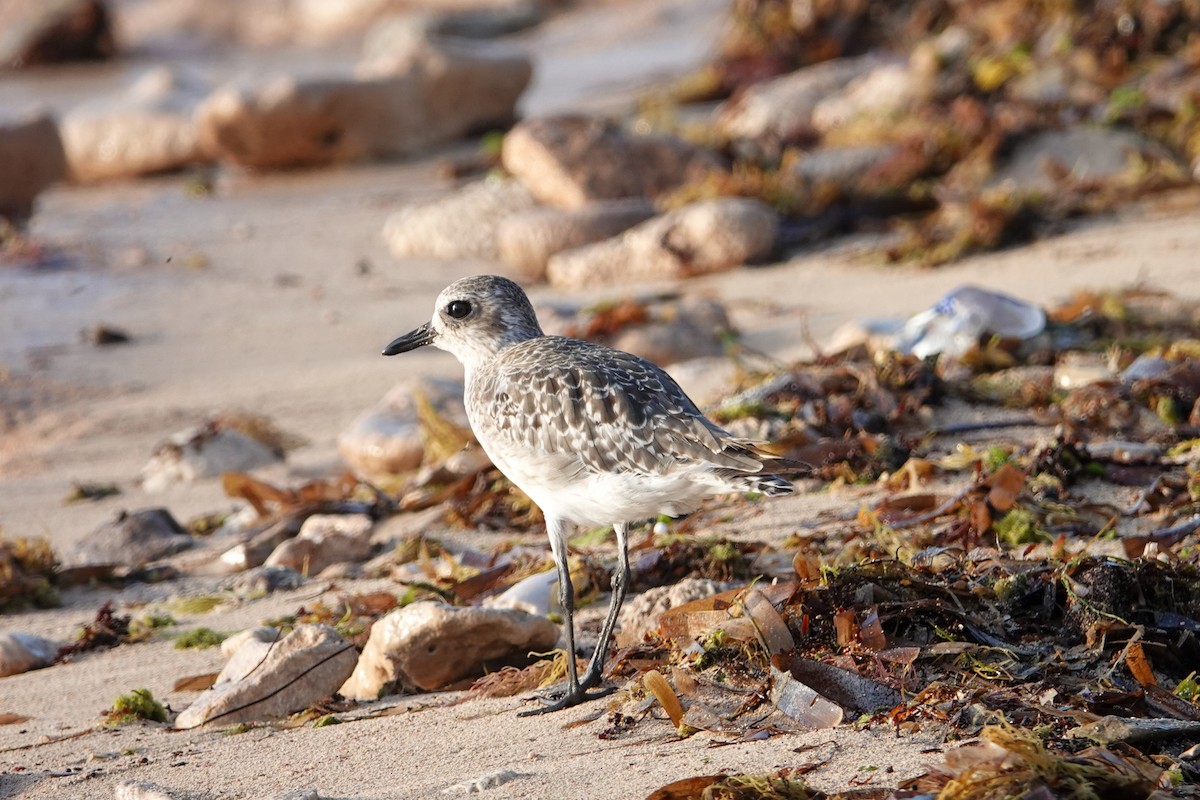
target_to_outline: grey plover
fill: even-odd
[[[628,525],[662,515],[679,516],[695,510],[705,496],[729,493],[787,494],[795,490],[789,481],[769,471],[790,466],[753,443],[734,437],[706,418],[671,377],[644,358],[585,341],[544,334],[524,290],[506,278],[484,275],[457,280],[438,295],[432,320],[387,345],[382,354],[391,356],[431,344],[456,356],[465,369],[465,408],[475,436],[494,464],[541,508],[559,578],[559,597],[565,613],[564,634],[569,654],[566,692],[527,714],[558,710],[608,693],[587,691],[600,683],[609,640],[629,582]],[[613,525],[617,540],[619,565],[612,578],[612,597],[597,647],[582,679],[578,678],[574,660],[573,589],[568,568],[567,540],[571,523],[588,526]]]

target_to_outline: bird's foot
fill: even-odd
[[[535,698],[544,703],[542,707],[519,712],[517,716],[526,717],[548,713],[560,710],[593,700],[602,698],[615,692],[617,687],[608,687],[589,692],[587,685],[581,685],[573,691],[569,690],[556,691],[552,689],[544,693],[534,695]]]

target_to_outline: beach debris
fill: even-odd
[[[899,352],[923,358],[940,354],[954,357],[963,355],[978,344],[981,337],[987,335],[1026,341],[1041,333],[1046,326],[1046,314],[1041,308],[997,291],[966,285],[949,292],[930,310],[913,315],[895,337],[891,345]]]
[[[480,674],[488,666],[495,668],[524,657],[529,651],[546,651],[553,647],[559,635],[558,626],[550,620],[513,609],[461,608],[438,602],[421,601],[393,611],[372,626],[370,636],[352,676],[340,690],[344,696],[356,699],[375,699],[401,686],[416,687],[427,691],[441,689],[458,680]]]
[[[268,643],[255,638],[247,639],[226,666],[212,688],[202,693],[176,718],[174,726],[180,730],[212,723],[228,725],[244,722],[275,720],[308,707],[334,693],[354,669],[357,650],[328,625],[302,624],[276,642]],[[247,651],[251,658],[242,659],[242,651]]]
[[[147,508],[131,512],[119,511],[112,520],[86,534],[63,558],[63,566],[70,568],[106,566],[126,568],[138,568],[193,546],[193,538],[165,508]]]
[[[5,677],[48,666],[54,662],[60,647],[58,643],[32,633],[24,632],[0,632],[0,677]]]
[[[983,729],[978,743],[968,744],[947,753],[944,764],[910,783],[918,791],[938,792],[953,784],[956,796],[989,799],[1034,793],[1064,797],[1082,792],[1092,796],[1153,797],[1162,769],[1135,751],[1121,753],[1102,748],[1089,748],[1075,754],[1051,750],[1033,734],[1006,724],[988,726]]]
[[[0,173],[6,177],[0,184],[0,216],[23,221],[32,214],[34,201],[42,191],[66,177],[66,158],[57,124],[53,118],[43,113],[19,117],[0,116]]]
[[[757,200],[745,198],[721,198],[689,204],[635,226],[614,238],[559,253],[551,257],[547,266],[548,281],[557,288],[572,290],[623,285],[629,282],[676,279],[726,270],[766,257],[774,248],[778,231],[778,216],[771,207]]]
[[[100,0],[17,0],[5,4],[0,19],[0,30],[5,31],[0,43],[0,70],[23,68],[31,66],[64,62],[106,60],[116,55],[117,48],[109,4]]]
[[[303,576],[317,575],[333,564],[365,560],[372,552],[371,533],[375,522],[368,514],[312,514],[304,521],[295,537],[286,540],[278,545],[264,563],[265,567],[285,567]]]
[[[505,137],[502,152],[503,167],[518,179],[539,202],[552,207],[581,208],[591,201],[636,198],[654,199],[721,167],[721,162],[710,152],[672,136],[627,134],[611,123],[595,118],[576,116],[532,118],[517,124]]]
[[[163,723],[167,722],[167,713],[162,703],[157,700],[149,689],[141,688],[119,696],[113,703],[111,708],[103,712],[104,722],[110,726],[117,726],[126,725],[142,721],[149,721]]]
[[[431,258],[450,260],[498,261],[501,257],[498,241],[498,231],[505,221],[530,211],[535,207],[535,200],[520,183],[512,179],[498,179],[490,177],[465,186],[437,199],[407,205],[392,213],[385,221],[382,234],[391,254],[397,259]]]
[[[56,607],[62,603],[55,587],[57,580],[58,559],[47,539],[39,537],[22,537],[10,538],[0,535],[0,612],[17,611],[28,607],[39,608]]]
[[[516,276],[524,283],[539,283],[545,281],[549,259],[557,253],[617,236],[629,228],[650,218],[656,214],[653,204],[643,198],[635,197],[590,202],[577,208],[558,208],[538,207],[504,217],[495,228],[495,240],[498,257],[516,272]]]

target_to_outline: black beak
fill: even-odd
[[[386,356],[391,356],[413,350],[432,343],[436,337],[436,333],[432,327],[432,323],[426,323],[417,329],[395,339],[386,346],[381,353]]]

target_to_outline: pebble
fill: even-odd
[[[314,514],[305,520],[296,536],[279,544],[263,564],[267,567],[286,567],[302,575],[317,575],[333,564],[365,560],[371,553],[371,533],[374,523],[371,517],[365,514]]]
[[[165,508],[149,508],[130,512],[122,511],[112,520],[103,524],[86,535],[63,558],[63,567],[114,566],[137,568],[193,546],[192,537]]]

